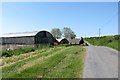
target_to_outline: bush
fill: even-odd
[[[11,51],[2,51],[2,55],[1,56],[9,57],[13,55],[13,52]]]

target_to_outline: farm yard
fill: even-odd
[[[84,64],[86,50],[85,49],[83,46],[73,45],[75,46],[64,45],[60,45],[62,46],[46,47],[39,49],[39,48],[34,51],[23,54],[15,55],[10,56],[12,57],[1,57],[2,62],[1,63],[2,73],[2,77],[5,78],[80,78],[82,77]]]

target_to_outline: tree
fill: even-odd
[[[57,39],[61,38],[62,33],[60,29],[58,28],[53,28],[51,31],[51,33],[53,36],[54,37]]]
[[[70,29],[72,28],[64,27],[63,30],[63,37],[67,38],[71,38],[72,39],[76,37],[76,34]]]

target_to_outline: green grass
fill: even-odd
[[[119,51],[120,51],[120,35],[117,35],[113,36],[105,36],[98,38],[100,37],[95,37],[85,38],[85,40],[94,45],[99,46],[105,46],[110,47]]]
[[[20,48],[13,50],[5,51],[7,50],[0,51],[0,55],[6,57],[10,57],[14,55],[18,55],[27,53],[32,52],[36,50],[41,49],[49,48],[52,47],[50,48],[54,47],[49,45],[50,44],[40,44],[42,45],[37,45],[37,47],[33,47],[27,48],[29,47],[24,48]]]
[[[113,41],[107,44],[106,46],[110,47],[119,51],[120,51],[120,39],[119,41],[115,40],[116,41]]]
[[[19,49],[7,51],[3,50],[5,51],[0,51],[0,54],[1,56],[10,57],[14,55],[18,55],[26,53],[35,51],[35,48],[19,48]]]
[[[15,63],[2,67],[2,74],[3,78],[81,78],[82,76],[83,69],[84,63],[85,53],[85,49],[83,47],[77,46],[60,46],[58,47],[42,49],[39,49],[34,52],[34,54],[32,53],[28,53],[34,55],[37,55],[35,56],[34,56],[24,60],[25,59],[20,59],[22,60]]]

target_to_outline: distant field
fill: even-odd
[[[100,37],[95,37],[85,38],[85,40],[94,45],[99,46],[105,46],[110,47],[119,51],[120,51],[120,35],[117,35],[113,36],[105,36],[98,38]]]
[[[83,68],[84,66],[85,50],[83,47],[79,46],[60,46],[58,47],[48,48],[38,49],[33,52],[25,53],[27,54],[14,55],[10,57],[3,57],[2,69],[2,77],[5,78],[81,78],[82,76]]]

